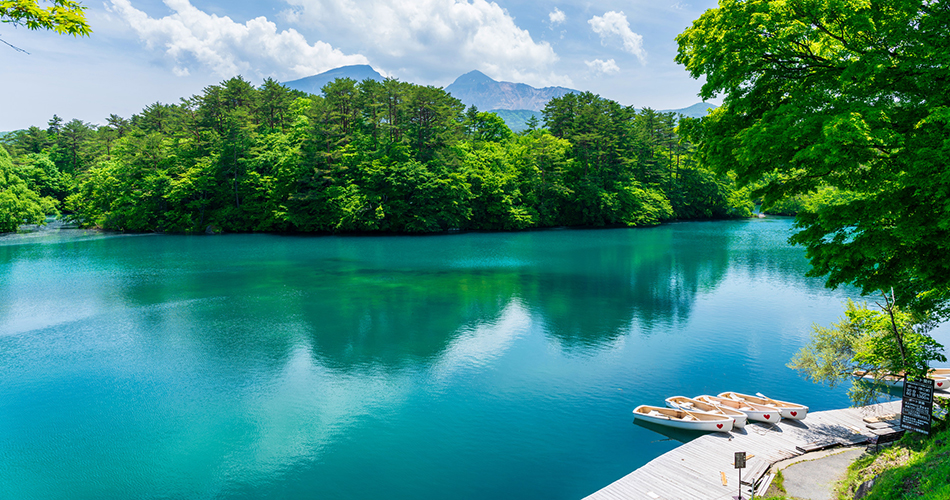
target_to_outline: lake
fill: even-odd
[[[848,406],[847,386],[832,389],[807,382],[784,364],[807,340],[812,322],[828,324],[843,314],[843,300],[859,295],[852,289],[825,290],[820,279],[803,277],[808,265],[802,249],[789,246],[790,218],[675,224],[646,229],[567,230],[430,236],[114,235],[76,229],[0,236],[0,497],[26,499],[180,498],[184,499],[317,498],[473,499],[520,498],[576,499],[596,491],[679,444],[632,421],[631,409],[640,404],[663,404],[664,397],[736,390],[806,403],[815,411]],[[944,344],[950,343],[946,325],[934,334]]]

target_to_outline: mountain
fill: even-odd
[[[460,76],[452,83],[444,89],[468,106],[474,105],[482,111],[488,111],[498,114],[514,132],[518,132],[527,128],[526,123],[531,116],[536,116],[543,126],[543,118],[540,111],[550,99],[572,93],[580,93],[580,91],[563,87],[552,87],[536,88],[523,83],[499,82],[476,70]],[[333,69],[320,74],[282,83],[287,87],[313,94],[321,94],[324,85],[338,78],[350,78],[359,82],[368,78],[383,82],[384,77],[369,65],[351,65]],[[686,108],[660,111],[661,112],[672,112],[695,118],[705,116],[708,110],[718,107],[708,103],[698,103]]]
[[[496,81],[476,70],[465,74],[459,77],[451,84],[444,89],[468,106],[474,105],[481,110],[525,110],[540,111],[549,100],[570,93],[579,93],[579,91],[562,87],[555,87],[535,88],[523,83],[502,82]]]
[[[287,82],[283,82],[282,84],[292,89],[298,90],[312,94],[320,95],[322,87],[333,80],[340,78],[350,78],[358,82],[367,79],[371,79],[379,81],[383,81],[384,77],[369,65],[351,65],[337,68],[315,75]]]
[[[543,114],[539,111],[521,110],[493,109],[488,111],[496,114],[503,119],[510,129],[514,132],[518,132],[527,129],[527,121],[532,115],[538,119],[539,127],[543,127]],[[719,107],[705,102],[695,104],[686,108],[666,110],[661,110],[657,112],[664,113],[671,112],[693,118],[701,118],[707,114],[707,110]]]
[[[672,112],[693,118],[700,118],[706,116],[709,110],[718,108],[718,106],[704,102],[698,103],[682,109],[666,110],[661,110],[660,113]]]
[[[539,128],[543,127],[543,117],[541,112],[530,110],[516,110],[495,109],[487,111],[497,115],[502,118],[508,127],[514,132],[519,132],[527,129],[527,121],[534,115],[537,119]]]

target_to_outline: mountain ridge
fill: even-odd
[[[538,88],[522,83],[497,81],[477,70],[473,70],[460,76],[444,89],[467,106],[476,106],[479,110],[497,113],[515,133],[527,128],[525,123],[533,115],[543,122],[541,111],[549,100],[572,93],[582,93],[578,90],[557,86]],[[287,87],[313,94],[321,94],[324,85],[338,78],[350,78],[359,82],[367,78],[383,82],[384,77],[369,65],[351,65],[339,67],[316,75],[282,83]],[[695,118],[705,116],[709,110],[718,107],[712,104],[702,102],[680,109],[659,110],[663,113],[672,112]]]
[[[328,83],[338,78],[350,78],[359,82],[368,78],[378,81],[383,81],[384,77],[372,67],[368,65],[350,65],[336,68],[314,75],[286,82],[282,82],[282,85],[292,89],[318,95],[322,94],[322,87]]]
[[[489,109],[522,110],[541,111],[546,103],[550,100],[571,93],[580,93],[580,91],[559,86],[536,88],[526,84],[494,80],[478,70],[474,70],[460,76],[451,84],[444,89],[469,107],[473,105],[480,109]]]

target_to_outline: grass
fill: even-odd
[[[776,475],[767,491],[765,492],[765,496],[760,499],[762,500],[789,500],[784,485],[784,479],[781,469],[776,474]]]
[[[849,468],[848,475],[839,488],[839,500],[851,500],[860,483],[876,478],[874,486],[864,500],[943,500],[950,499],[950,428],[943,424],[942,429],[929,436],[909,432],[897,443],[876,453],[859,458]]]

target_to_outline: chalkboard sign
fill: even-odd
[[[735,469],[741,469],[746,467],[746,452],[735,452]]]
[[[903,387],[903,393],[900,425],[902,429],[928,434],[930,433],[931,428],[934,388],[934,379],[925,379],[923,380],[905,380]]]

